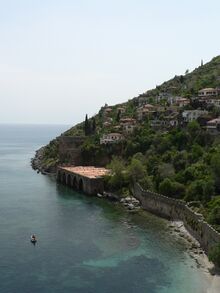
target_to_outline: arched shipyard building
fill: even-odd
[[[98,193],[103,193],[104,189],[104,186],[103,177],[109,173],[109,170],[105,169],[106,168],[101,168],[90,166],[75,166],[69,167],[59,166],[57,169],[57,181],[61,183],[69,186],[76,190],[83,192],[90,195],[95,195]]]

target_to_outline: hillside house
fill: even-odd
[[[112,144],[117,143],[123,140],[124,138],[122,134],[118,133],[111,133],[107,134],[104,134],[100,139],[100,144]]]
[[[170,127],[174,127],[178,126],[179,122],[179,113],[177,112],[173,112],[169,115],[164,117],[164,125],[169,128]]]
[[[143,120],[147,117],[149,118],[150,117],[156,112],[155,109],[155,107],[154,106],[150,104],[147,104],[143,106],[138,108],[137,111],[137,117],[138,121],[142,121]]]
[[[220,134],[220,117],[218,118],[216,118],[211,120],[207,122],[207,124],[206,128],[209,133],[213,135],[217,135]]]
[[[181,108],[190,104],[190,100],[185,98],[180,97],[179,96],[176,100],[175,104],[179,107]]]
[[[166,123],[166,121],[157,119],[154,119],[150,121],[150,125],[153,129],[157,130],[158,129],[164,128]]]
[[[216,88],[203,88],[205,89],[201,89],[198,93],[199,98],[201,98],[205,99],[211,97],[218,97],[216,96],[220,95],[220,89]]]
[[[119,113],[124,114],[126,110],[125,109],[124,107],[118,107],[117,109],[117,113],[121,112]]]
[[[130,118],[122,118],[124,119],[120,119],[120,124],[122,128],[124,133],[128,134],[133,133],[133,132],[136,127],[136,123],[137,123],[136,119]]]
[[[216,107],[220,107],[220,99],[218,99],[210,98],[206,100],[206,102],[208,105],[212,105]]]
[[[196,120],[200,117],[204,115],[207,115],[208,113],[208,111],[202,110],[185,110],[182,114],[183,121],[187,123]]]
[[[206,126],[206,130],[211,134],[213,135],[217,135],[220,134],[220,117],[213,119],[208,121]]]
[[[107,121],[103,123],[103,125],[106,129],[107,128],[111,127],[112,123]]]
[[[121,126],[119,125],[117,125],[112,128],[116,131],[121,131]]]

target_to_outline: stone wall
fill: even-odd
[[[133,192],[135,197],[140,201],[144,209],[148,210],[148,211],[170,220],[179,220],[183,222],[186,228],[194,238],[198,240],[201,246],[207,254],[210,250],[214,245],[220,244],[220,233],[213,229],[208,223],[204,221],[202,215],[198,214],[194,212],[188,207],[184,201],[179,200],[170,198],[147,190],[143,190],[139,184],[135,184]]]
[[[58,138],[59,142],[59,157],[61,162],[67,162],[70,164],[79,165],[82,163],[81,152],[81,146],[83,143],[85,139],[85,137],[77,136],[61,136]]]

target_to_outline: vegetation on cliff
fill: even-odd
[[[105,181],[107,189],[118,191],[124,194],[129,194],[133,182],[139,182],[144,188],[153,190],[162,194],[187,201],[194,210],[203,214],[207,221],[220,231],[220,135],[210,135],[205,126],[207,121],[220,116],[220,108],[210,104],[202,103],[197,97],[198,91],[205,87],[220,88],[220,55],[208,63],[197,68],[193,72],[178,76],[135,98],[130,100],[126,103],[109,107],[106,105],[100,109],[99,113],[90,119],[86,116],[85,121],[72,128],[62,135],[67,136],[84,136],[84,140],[80,148],[83,164],[106,165],[112,169],[112,175],[107,177]],[[46,166],[53,167],[59,163],[63,163],[59,155],[59,140],[55,140],[45,147],[42,162]],[[187,110],[204,111],[204,115],[190,122],[183,121],[182,113]],[[141,119],[138,118],[139,109],[143,108],[144,103],[150,103],[156,110],[153,118],[149,115]],[[120,132],[124,135],[115,143],[99,143],[104,134]],[[189,102],[182,107],[173,106],[165,99],[165,95],[171,97],[180,96]],[[153,119],[162,123],[170,123],[169,126],[156,128],[152,126]],[[131,124],[133,120],[137,121],[133,130],[127,129],[126,118]],[[163,95],[158,103],[157,97]],[[171,114],[177,114],[174,119]],[[108,137],[103,140],[108,141]]]

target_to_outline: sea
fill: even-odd
[[[172,234],[168,227],[168,222],[146,212],[138,214],[130,213],[117,204],[93,197],[78,193],[70,188],[57,183],[54,177],[39,174],[31,169],[30,160],[34,156],[35,151],[66,130],[69,126],[59,125],[0,125],[0,293],[63,293],[67,292],[88,293],[206,293],[209,285],[204,273],[190,256],[187,251],[185,242],[179,237]],[[30,237],[34,232],[38,240],[35,246],[30,241]]]

